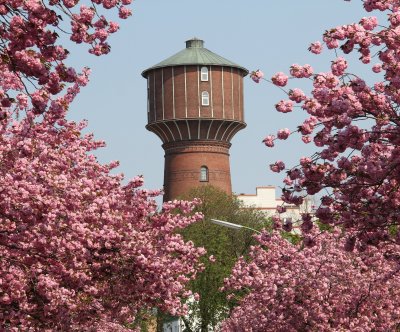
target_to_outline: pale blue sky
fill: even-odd
[[[112,53],[99,59],[79,50],[72,59],[73,65],[88,66],[92,69],[91,81],[72,106],[70,117],[77,120],[84,118],[89,120],[89,131],[94,132],[96,137],[107,141],[107,146],[97,153],[100,161],[120,160],[121,166],[117,169],[129,179],[142,173],[145,177],[145,187],[152,189],[161,188],[163,183],[164,154],[158,137],[145,129],[146,121],[146,80],[140,76],[142,71],[184,48],[186,40],[195,36],[204,40],[206,48],[251,70],[260,68],[269,77],[278,71],[287,71],[292,63],[309,63],[318,71],[326,71],[335,55],[328,51],[322,56],[313,55],[307,51],[310,42],[320,39],[324,30],[342,24],[350,23],[366,15],[359,0],[348,2],[341,0],[281,0],[277,1],[259,0],[242,1],[230,0],[137,0],[132,4],[133,16],[121,24],[121,30],[111,38]],[[278,159],[286,161],[287,165],[293,164],[303,155],[308,155],[313,147],[307,148],[296,136],[280,143],[273,149],[268,149],[260,142],[269,133],[274,133],[281,128],[294,129],[305,116],[300,110],[288,115],[280,114],[275,111],[274,104],[285,96],[279,89],[266,83],[257,85],[245,77],[245,118],[248,126],[233,138],[230,158],[233,190],[237,193],[254,193],[256,186],[269,185],[280,186],[283,175],[271,173],[268,165]],[[303,86],[300,81],[292,80],[290,87]]]

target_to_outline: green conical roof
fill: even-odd
[[[142,72],[142,76],[146,78],[148,71],[159,68],[172,66],[187,65],[211,65],[224,66],[238,68],[242,70],[244,76],[248,74],[248,70],[247,69],[232,62],[218,55],[203,47],[204,43],[203,40],[195,38],[186,41],[186,48],[172,56],[161,62],[147,69]]]

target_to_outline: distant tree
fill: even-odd
[[[217,188],[210,186],[204,186],[193,189],[183,197],[186,199],[200,198],[201,202],[194,210],[204,214],[204,219],[188,227],[181,231],[185,239],[193,241],[196,246],[204,247],[207,251],[207,258],[205,255],[201,260],[205,267],[204,271],[198,274],[195,280],[190,281],[190,289],[199,295],[198,299],[193,298],[187,302],[189,309],[189,315],[183,318],[187,331],[212,331],[216,329],[221,321],[226,317],[232,304],[226,299],[226,293],[220,290],[224,280],[230,273],[232,268],[239,257],[246,254],[253,240],[254,231],[248,230],[233,230],[210,223],[211,218],[219,219],[247,226],[258,230],[264,227],[266,218],[264,214],[253,209],[245,208],[241,202],[233,195],[229,195]]]

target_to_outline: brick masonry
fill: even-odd
[[[231,193],[231,183],[229,157],[229,151],[230,143],[214,141],[200,141],[185,141],[169,143],[162,145],[165,151],[164,186],[165,193],[164,200],[169,200],[177,197],[195,187],[210,184],[220,188],[226,192]],[[200,176],[200,168],[206,166],[208,170],[208,181],[201,181]]]
[[[202,65],[180,65],[153,69],[146,74],[148,85],[148,123],[146,128],[156,134],[162,140],[165,153],[164,184],[164,202],[173,199],[183,194],[194,187],[209,184],[220,188],[228,193],[232,192],[231,183],[229,157],[230,140],[237,132],[245,127],[243,112],[243,81],[244,71],[240,68],[221,66],[207,65],[209,76],[208,81],[201,81],[201,71]],[[209,93],[209,106],[203,106],[201,98],[203,90]],[[207,166],[208,174],[207,181],[200,181],[200,169]]]

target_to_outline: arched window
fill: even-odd
[[[208,167],[206,166],[201,166],[200,171],[200,181],[203,182],[208,182]]]
[[[208,68],[206,67],[202,67],[201,70],[201,81],[208,81]]]
[[[201,95],[202,103],[201,102],[202,106],[209,106],[209,93],[207,91],[203,91]]]

